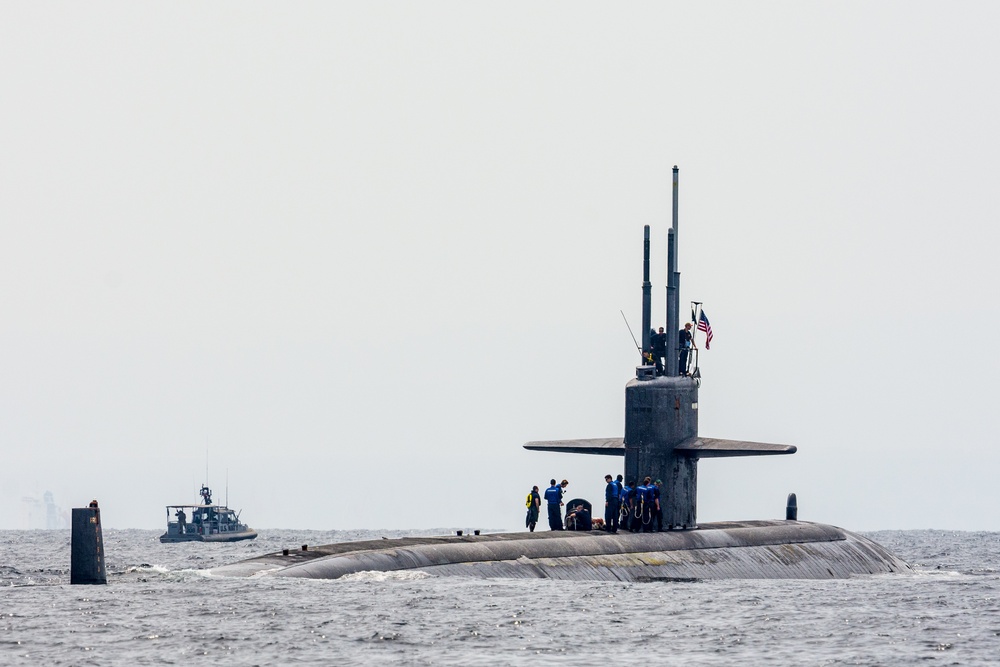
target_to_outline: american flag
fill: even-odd
[[[713,335],[712,329],[708,319],[703,310],[700,315],[697,327],[698,330],[705,332],[706,336],[705,345],[705,350],[710,349],[710,345]]]

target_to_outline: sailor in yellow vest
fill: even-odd
[[[533,533],[539,517],[541,499],[538,486],[536,484],[527,496],[526,501],[527,512],[526,517],[526,527]]]

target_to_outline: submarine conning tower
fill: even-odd
[[[696,523],[697,475],[697,457],[676,448],[680,445],[697,439],[698,388],[696,382],[689,377],[663,376],[648,380],[638,379],[631,380],[626,387],[625,398],[626,417],[624,442],[625,464],[624,477],[629,481],[635,480],[640,483],[647,475],[653,480],[662,480],[661,499],[664,527],[675,529],[694,528]]]
[[[662,480],[661,503],[664,527],[675,531],[697,528],[697,472],[699,458],[730,457],[795,453],[796,446],[735,440],[703,438],[698,435],[698,396],[700,373],[696,362],[694,372],[690,374],[680,368],[680,273],[678,269],[678,167],[673,166],[672,224],[667,238],[666,353],[662,376],[645,359],[652,351],[650,332],[651,320],[651,285],[649,275],[650,226],[644,226],[642,304],[642,357],[634,378],[627,383],[625,391],[625,438],[607,438],[528,442],[524,446],[528,450],[620,456],[625,456],[624,475],[626,480],[641,483],[645,477]]]
[[[698,437],[698,385],[695,379],[681,374],[679,359],[679,290],[680,276],[677,259],[678,219],[678,168],[673,166],[672,223],[668,232],[667,253],[666,318],[666,356],[662,376],[657,377],[654,368],[644,363],[636,368],[636,378],[627,383],[625,399],[625,479],[639,483],[648,475],[653,480],[662,480],[661,499],[664,526],[670,529],[696,528],[697,482],[697,458],[677,451],[677,446]],[[651,313],[649,270],[649,243],[650,229],[648,225],[644,226],[642,320],[643,324],[643,353],[652,352],[649,336]]]

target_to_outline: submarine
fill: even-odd
[[[667,240],[666,333],[666,362],[660,370],[651,364],[651,283],[649,277],[650,226],[644,227],[642,302],[642,362],[625,388],[625,431],[623,437],[527,442],[527,450],[624,457],[624,475],[627,480],[640,480],[647,476],[664,482],[661,494],[662,532],[551,531],[398,538],[347,542],[288,549],[211,569],[211,574],[221,576],[333,579],[368,571],[402,571],[489,578],[544,578],[572,580],[644,581],[718,579],[840,579],[856,576],[910,572],[909,565],[870,539],[835,526],[798,520],[791,495],[785,519],[697,523],[697,467],[701,458],[794,454],[796,446],[704,437],[698,434],[698,391],[702,380],[698,365],[681,367],[678,250],[678,167],[673,168],[673,214]]]

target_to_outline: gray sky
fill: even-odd
[[[61,3],[5,2],[0,7],[0,501],[10,508],[49,489],[64,508],[99,498],[109,527],[161,527],[167,503],[193,502],[204,478],[246,518],[257,528],[519,527],[526,490],[553,477],[571,479],[570,492],[599,501],[605,472],[619,472],[622,459],[525,452],[525,440],[622,435],[625,384],[633,375],[637,355],[618,309],[639,329],[642,225],[653,228],[654,320],[662,320],[671,165],[680,165],[682,303],[703,300],[717,337],[702,358],[700,433],[705,436],[796,444],[800,452],[790,457],[701,461],[699,520],[782,518],[786,493],[797,492],[801,518],[853,528],[1000,529],[996,332],[1000,323],[992,269],[998,239],[1000,6],[988,2],[686,3]],[[21,510],[0,514],[0,528],[20,528]]]

